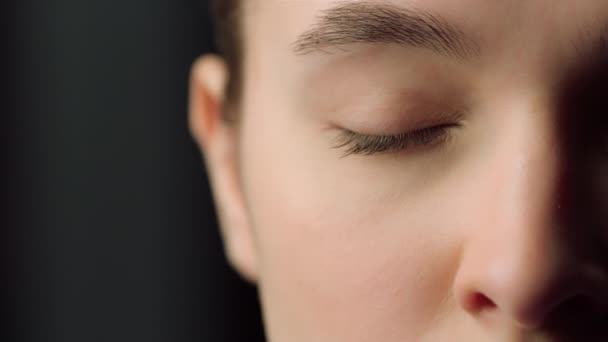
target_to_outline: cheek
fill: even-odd
[[[284,117],[271,115],[275,111],[258,111],[254,120],[244,120],[242,147],[242,169],[247,201],[260,255],[260,289],[269,333],[278,341],[296,341],[295,336],[304,340],[411,340],[432,323],[448,295],[458,260],[458,238],[447,229],[455,214],[445,207],[441,215],[437,215],[433,198],[450,198],[439,195],[416,196],[406,190],[416,188],[416,182],[400,182],[399,187],[372,169],[353,169],[340,167],[334,153],[317,141],[311,140],[304,126],[295,127]]]

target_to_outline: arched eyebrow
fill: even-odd
[[[330,47],[338,47],[350,44],[361,43],[384,44],[396,44],[408,47],[429,49],[438,54],[465,59],[471,59],[479,56],[479,45],[471,39],[465,36],[462,32],[439,17],[423,11],[399,7],[395,5],[380,3],[376,1],[360,1],[356,2],[342,2],[334,7],[324,10],[312,28],[300,35],[293,45],[294,52],[298,55],[304,55],[319,51],[323,52]]]

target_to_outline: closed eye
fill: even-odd
[[[444,143],[450,135],[450,131],[455,128],[460,127],[460,123],[447,124],[437,125],[409,132],[396,135],[368,135],[357,133],[347,129],[341,129],[338,139],[338,143],[333,147],[337,149],[344,149],[344,157],[351,155],[371,155],[383,153],[393,153],[401,151],[422,148],[429,148]]]

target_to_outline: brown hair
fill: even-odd
[[[216,42],[220,53],[224,58],[229,68],[230,76],[226,90],[227,104],[230,108],[238,103],[241,93],[241,68],[242,60],[241,26],[238,14],[241,0],[211,0],[211,8],[215,31]],[[233,107],[228,110],[232,112]]]

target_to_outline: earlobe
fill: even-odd
[[[214,56],[204,56],[194,63],[191,73],[189,119],[191,133],[203,152],[214,198],[227,258],[233,266],[243,277],[252,282],[257,279],[257,256],[242,191],[238,168],[238,143],[237,128],[223,119],[223,113],[226,83],[228,79],[228,70],[221,58]]]

